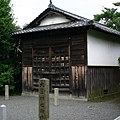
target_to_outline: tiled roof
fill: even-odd
[[[105,32],[106,32],[120,36],[120,32],[116,30],[112,29],[110,29],[110,28],[100,24],[96,22],[95,22],[91,24],[88,23],[90,22],[79,21],[75,21],[77,22],[70,22],[61,24],[57,24],[45,26],[41,26],[33,28],[31,28],[23,30],[19,30],[15,32],[14,31],[14,35],[21,34],[31,33],[36,32],[45,31],[52,30],[61,29],[70,28],[81,27],[85,26],[83,27],[87,26],[91,26],[91,28],[96,28]]]
[[[96,28],[97,28],[103,31],[113,34],[120,36],[120,32],[116,30],[110,28],[106,26],[96,22],[94,24]]]
[[[75,22],[71,22],[59,24],[55,24],[46,26],[41,26],[33,28],[26,29],[22,30],[17,30],[19,31],[14,32],[14,35],[21,34],[29,33],[42,31],[53,30],[59,29],[72,28],[76,27],[87,26],[86,22],[82,21],[77,21]]]
[[[48,8],[46,9],[37,17],[25,28],[23,29],[27,29],[31,27],[34,27],[34,24],[41,20],[47,13],[47,12],[51,12],[49,11],[54,12],[61,14],[62,14],[69,17],[70,18],[75,20],[76,21],[87,21],[90,19],[85,18],[75,14],[68,12],[57,7],[52,4],[49,4]]]
[[[120,32],[116,30],[114,30],[104,25],[94,21],[74,14],[61,9],[57,7],[52,4],[49,4],[48,8],[44,11],[36,18],[28,25],[25,29],[17,31],[13,33],[14,35],[21,34],[36,32],[42,31],[53,30],[59,29],[72,28],[86,26],[91,26],[93,28],[101,30],[105,32],[106,32],[120,36]],[[32,29],[32,27],[36,21],[40,20],[40,18],[46,14],[47,12],[51,11],[57,12],[70,17],[71,18],[75,19],[75,21],[66,23],[59,24],[55,24],[46,26],[33,27]]]
[[[51,8],[51,10],[53,10],[57,12],[61,13],[65,15],[67,15],[78,20],[86,21],[90,20],[88,19],[75,14],[68,12],[57,7],[52,4],[51,5],[50,3],[49,8]]]

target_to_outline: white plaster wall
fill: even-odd
[[[105,33],[100,32],[93,30],[88,30],[87,35],[87,54],[88,62],[88,66],[118,66],[118,58],[120,55],[120,37],[113,36]]]
[[[49,15],[42,20],[39,26],[43,26],[48,25],[62,23],[69,22],[70,20],[65,17],[65,16],[57,14],[51,14]]]

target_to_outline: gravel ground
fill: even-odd
[[[120,105],[115,103],[114,100],[110,101],[97,103],[81,101],[80,100],[62,99],[59,100],[59,104],[58,106],[54,106],[53,103],[53,98],[50,98],[50,120],[113,120],[117,117],[120,116]],[[14,97],[10,97],[10,100],[4,100],[4,97],[0,97],[0,105],[5,104],[7,108],[7,120],[38,120],[38,97],[28,96],[16,96]]]

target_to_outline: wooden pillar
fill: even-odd
[[[43,78],[39,80],[39,120],[49,120],[49,79]]]

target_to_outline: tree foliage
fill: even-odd
[[[3,93],[4,87],[5,83],[6,84],[10,85],[10,90],[13,90],[15,86],[15,76],[19,74],[20,72],[19,67],[20,69],[20,59],[19,55],[16,50],[16,45],[17,47],[19,43],[12,38],[12,34],[15,29],[17,28],[15,24],[14,23],[14,18],[12,12],[12,5],[10,4],[10,0],[0,0],[0,94]]]
[[[100,22],[101,22],[108,26],[109,27],[117,30],[120,31],[120,12],[118,11],[118,7],[120,7],[120,2],[116,2],[118,3],[114,3],[112,4],[116,7],[114,8],[108,8],[104,7],[104,11],[103,9],[101,14],[98,14],[94,15],[94,20]]]

